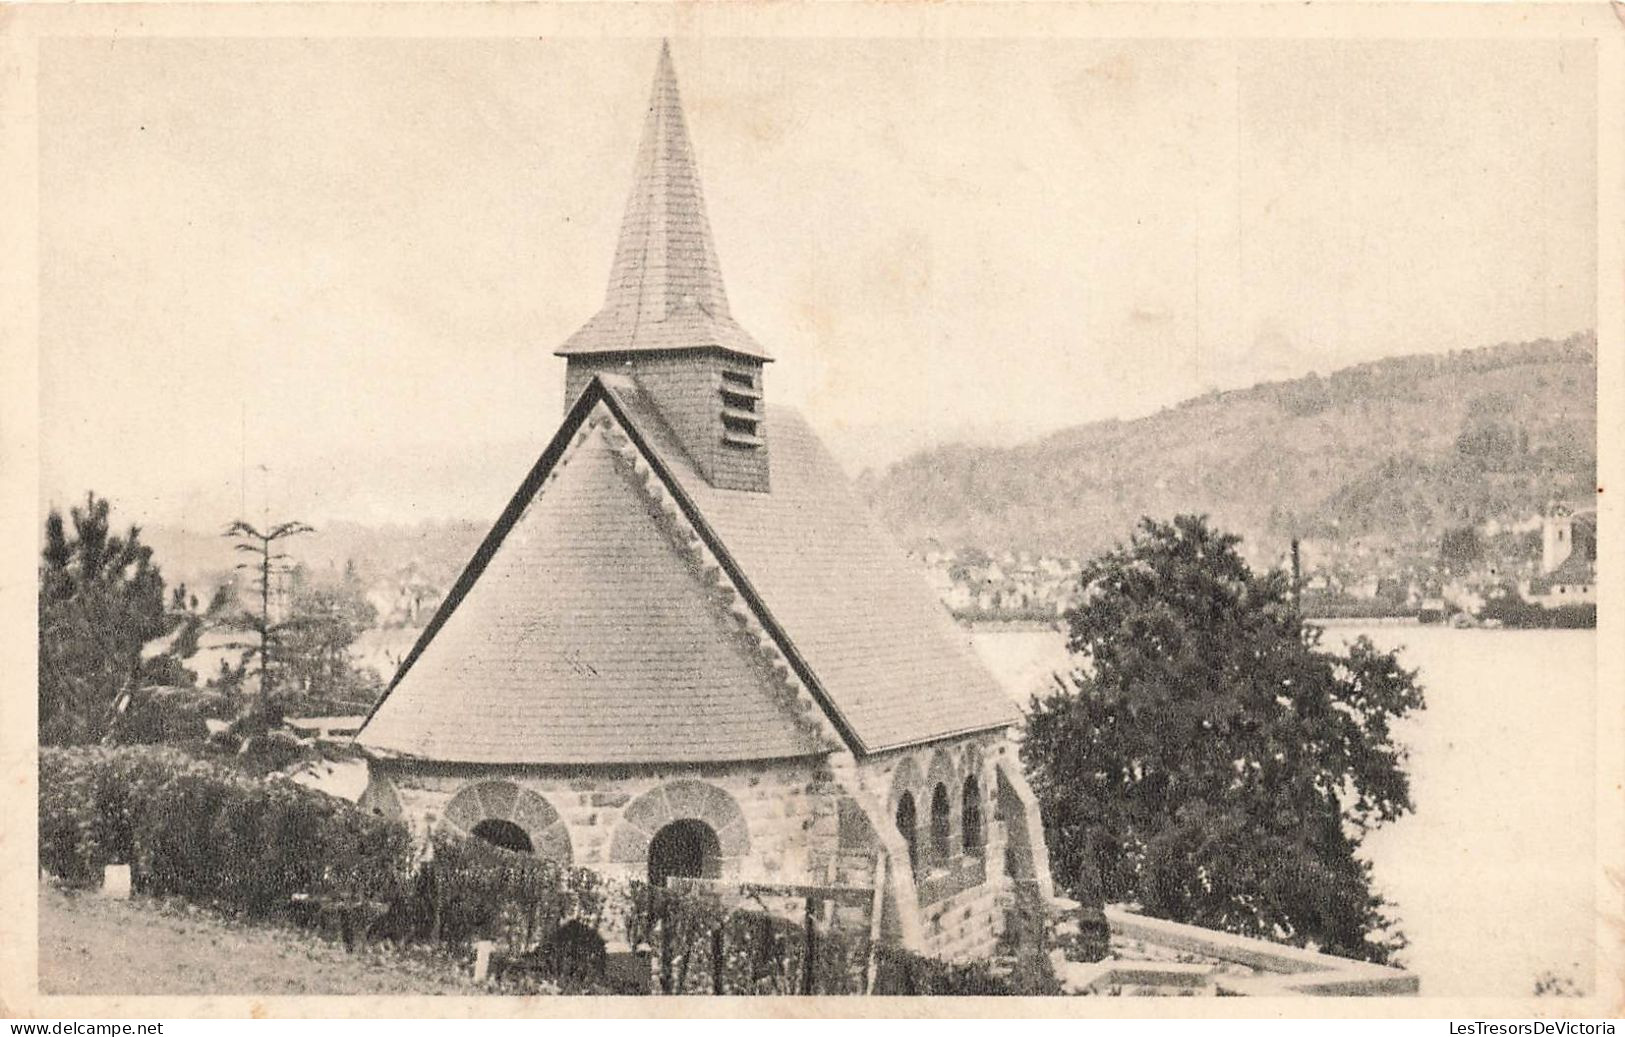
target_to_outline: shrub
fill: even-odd
[[[810,946],[804,921],[768,910],[728,906],[712,893],[679,887],[656,890],[634,882],[628,898],[628,932],[633,942],[648,944],[661,992],[677,994],[779,995],[806,993],[824,995],[860,994],[866,991],[870,946],[867,935],[814,926]],[[1037,944],[1023,940],[1007,975],[988,962],[952,964],[889,945],[876,947],[876,995],[935,994],[977,996],[1058,994],[1062,991],[1049,961]]]
[[[136,835],[146,821],[148,804],[161,784],[199,764],[191,757],[174,749],[85,747],[73,749],[43,749],[40,762],[39,847],[40,865],[73,885],[97,882],[104,864],[134,863]]]
[[[43,751],[40,769],[40,857],[42,866],[71,883],[93,883],[106,863],[129,863],[136,888],[146,892],[180,896],[257,916],[287,911],[295,894],[343,899],[387,900],[400,895],[411,869],[409,834],[403,825],[364,813],[350,803],[280,779],[259,780],[171,749],[145,747],[97,748]]]
[[[248,736],[243,740],[240,750],[242,764],[257,773],[267,773],[284,770],[307,755],[305,748],[295,736],[285,731],[274,730]]]
[[[558,928],[573,920],[595,930],[601,926],[607,895],[601,876],[584,869],[562,867],[549,860],[498,848],[476,839],[438,832],[433,839],[432,865],[415,895],[420,901],[412,910],[422,926],[424,917],[435,939],[462,946],[476,939],[493,939],[515,952],[531,951],[549,943]]]
[[[133,693],[123,714],[113,721],[110,732],[115,742],[125,744],[173,743],[202,741],[208,737],[209,732],[204,718],[224,696],[204,690],[172,687],[147,687]]]
[[[875,993],[883,995],[928,995],[1003,996],[1018,993],[1009,980],[995,974],[987,963],[956,965],[929,958],[893,946],[885,946],[878,949]]]

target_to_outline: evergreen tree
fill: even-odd
[[[223,535],[235,541],[234,550],[254,556],[253,562],[240,563],[237,569],[254,571],[254,589],[258,599],[258,611],[243,611],[229,620],[227,624],[255,635],[255,641],[241,646],[245,651],[244,662],[257,661],[258,707],[262,713],[269,708],[280,661],[278,650],[286,626],[273,618],[272,600],[275,576],[285,571],[284,563],[289,556],[280,549],[283,539],[314,532],[314,528],[297,520],[280,523],[263,531],[240,519],[230,523]]]
[[[106,733],[117,696],[150,681],[162,681],[180,667],[172,649],[142,659],[143,646],[174,631],[181,619],[166,609],[164,583],[150,549],[139,542],[139,529],[132,525],[123,536],[112,534],[109,501],[90,492],[83,506],[70,509],[71,528],[55,508],[47,516],[38,595],[39,627],[38,737],[41,744],[75,744],[98,741]]]
[[[1253,574],[1235,549],[1240,539],[1213,531],[1203,518],[1181,516],[1169,525],[1146,519],[1130,543],[1087,564],[1082,574],[1083,602],[1069,615],[1070,649],[1080,662],[1069,684],[1032,703],[1021,753],[1044,811],[1055,875],[1085,900],[1135,900],[1152,915],[1248,935],[1316,945],[1331,953],[1382,962],[1403,944],[1357,852],[1365,832],[1412,809],[1403,751],[1391,738],[1392,721],[1424,705],[1414,674],[1362,637],[1341,653],[1321,648],[1319,629],[1303,624],[1281,573]]]

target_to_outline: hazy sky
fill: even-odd
[[[1588,42],[677,40],[674,55],[734,316],[778,358],[766,377],[769,397],[801,407],[852,471],[949,438],[1004,442],[1100,417],[1133,417],[1198,393],[1393,355],[1566,334],[1595,325],[1595,56]],[[40,55],[42,497],[60,502],[95,487],[131,518],[216,527],[246,506],[314,520],[493,516],[553,431],[562,410],[562,363],[551,351],[600,305],[658,46],[650,40],[47,40]]]

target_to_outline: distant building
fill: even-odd
[[[1542,574],[1552,574],[1571,557],[1579,557],[1583,562],[1594,563],[1596,556],[1596,511],[1592,509],[1575,512],[1565,505],[1559,504],[1550,508],[1542,523]]]
[[[1529,600],[1548,608],[1570,605],[1596,604],[1595,563],[1584,559],[1577,554],[1572,554],[1554,570],[1530,581],[1528,595]]]
[[[1596,602],[1595,573],[1596,549],[1596,513],[1594,509],[1572,511],[1561,504],[1550,508],[1542,524],[1542,551],[1541,574],[1529,582],[1528,599],[1547,608],[1573,605],[1590,605]]]
[[[1042,825],[1009,732],[1019,715],[912,566],[887,541],[810,428],[795,411],[765,402],[765,351],[730,315],[668,51],[662,49],[604,307],[558,351],[566,360],[566,418],[414,646],[357,737],[371,768],[364,804],[424,827],[442,827],[608,874],[659,883],[676,876],[812,886],[882,883],[885,934],[921,951],[958,960],[992,953],[1015,883],[1052,897]]]

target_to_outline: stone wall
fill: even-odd
[[[750,881],[804,883],[825,882],[837,844],[839,788],[821,759],[744,764],[649,768],[482,767],[399,761],[372,761],[370,783],[361,803],[402,817],[423,831],[446,825],[467,833],[483,819],[511,820],[531,834],[536,851],[611,876],[638,878],[646,876],[648,842],[665,823],[687,817],[707,822],[722,845],[722,877]],[[555,813],[568,841],[544,835],[552,821]]]
[[[966,960],[989,957],[1003,932],[1010,898],[1005,864],[1010,808],[998,800],[999,769],[1017,766],[1013,744],[1003,733],[975,736],[878,755],[859,763],[863,782],[877,793],[886,823],[896,825],[905,796],[913,800],[915,821],[912,885],[918,906],[920,951],[950,960]],[[940,820],[932,815],[939,785],[947,795],[946,853],[942,852]],[[975,807],[969,824],[971,839],[967,843],[967,807]]]
[[[631,354],[591,354],[570,356],[566,374],[566,409],[575,402],[595,373],[631,374],[654,400],[704,477],[719,488],[766,492],[770,489],[769,426],[761,402],[763,363],[714,349]],[[762,446],[743,448],[724,442],[724,371],[749,380],[752,408],[760,417],[754,431]],[[745,400],[734,397],[732,406],[744,406]]]
[[[953,962],[986,960],[992,956],[1005,929],[1007,911],[1012,901],[1007,884],[1000,875],[993,875],[988,882],[967,888],[944,899],[925,905],[922,909],[926,953]]]
[[[884,933],[923,953],[958,961],[990,957],[1004,930],[1014,878],[1039,882],[1049,896],[1042,832],[1008,737],[980,735],[855,760],[848,754],[793,760],[688,766],[602,767],[477,766],[374,759],[362,805],[406,820],[423,833],[443,826],[469,835],[481,821],[510,822],[525,831],[536,853],[612,877],[645,879],[650,841],[668,823],[686,819],[703,820],[717,837],[720,854],[713,873],[721,879],[757,883],[869,885],[883,850],[889,861]],[[916,802],[915,859],[909,867],[906,837],[895,825],[905,795]],[[947,798],[946,816],[933,819],[932,805],[939,785]],[[853,911],[846,921],[867,923],[867,912]]]

